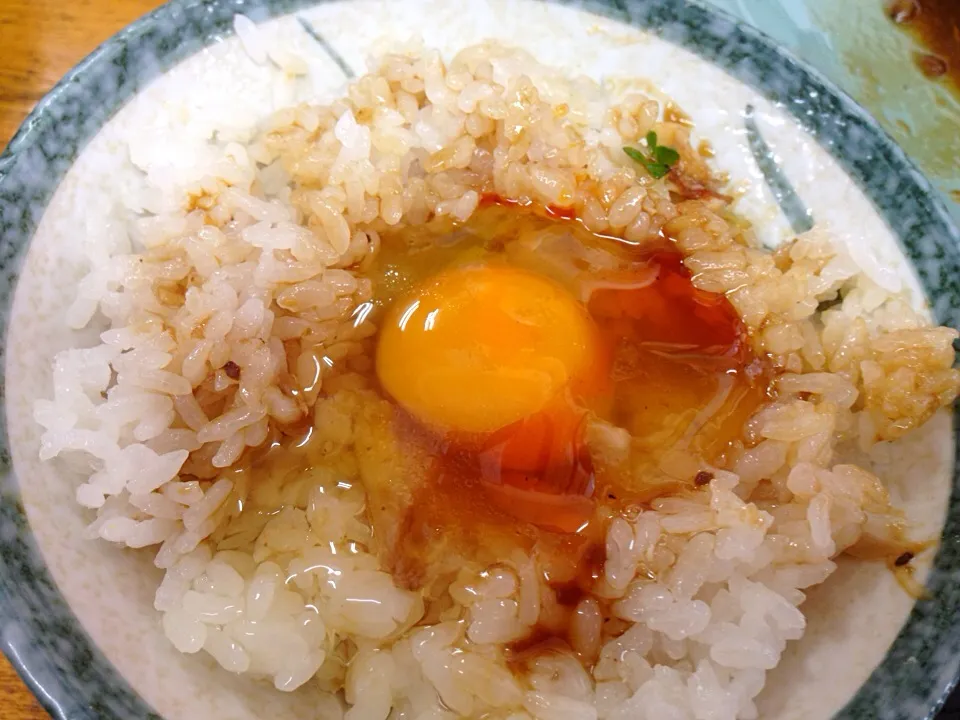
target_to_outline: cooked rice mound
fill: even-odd
[[[134,219],[135,249],[91,270],[68,317],[77,328],[106,318],[99,346],[60,353],[54,364],[54,398],[36,403],[44,459],[62,456],[88,475],[75,496],[95,516],[87,535],[134,548],[157,546],[155,564],[167,571],[154,600],[169,640],[183,653],[207,652],[228,671],[266,678],[282,691],[314,683],[327,692],[319,715],[330,718],[699,719],[756,718],[755,698],[788,644],[804,634],[803,592],[832,574],[835,556],[851,548],[900,548],[903,520],[877,477],[841,459],[844,450],[899,438],[954,401],[960,382],[952,347],[957,331],[930,326],[903,296],[891,295],[862,275],[853,259],[817,228],[771,252],[758,245],[691,142],[687,125],[665,119],[661,102],[638,94],[615,98],[590,80],[565,78],[517,50],[486,44],[463,50],[447,65],[436,51],[389,55],[332,105],[291,107],[270,119],[252,144],[227,144],[223,161],[184,196],[181,211]],[[370,373],[376,329],[369,315],[373,286],[367,274],[384,234],[442,219],[467,221],[487,194],[535,206],[570,209],[588,230],[639,242],[661,232],[677,244],[698,288],[726,294],[747,327],[755,350],[777,369],[770,399],[749,420],[722,468],[695,457],[672,458],[661,470],[687,483],[700,471],[712,479],[702,487],[608,519],[603,572],[575,610],[567,646],[507,664],[507,644],[525,637],[559,602],[529,555],[516,553],[491,568],[465,563],[448,587],[408,590],[383,567],[360,470],[372,438],[389,442],[376,418],[390,405],[373,387]],[[657,180],[622,152],[652,131],[681,154],[675,171]],[[631,473],[631,438],[624,429],[596,421],[588,430],[589,448]],[[249,454],[312,427],[305,447],[272,457],[269,483],[248,463]]]

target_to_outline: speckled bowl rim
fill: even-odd
[[[928,183],[902,151],[856,103],[817,72],[781,50],[761,32],[695,0],[552,0],[637,26],[689,50],[728,72],[789,112],[833,156],[877,207],[913,262],[939,322],[956,326],[960,315],[960,235]],[[0,157],[0,304],[0,331],[5,336],[19,266],[49,199],[81,149],[123,104],[157,75],[208,44],[232,34],[232,17],[241,12],[259,20],[319,4],[321,0],[173,0],[114,35],[65,76],[31,113]],[[0,647],[52,716],[65,720],[124,720],[135,717],[158,718],[89,639],[56,587],[31,536],[11,464],[5,411],[0,419]],[[932,597],[918,602],[881,664],[836,717],[851,720],[878,718],[933,717],[956,682],[960,647],[960,589],[950,578],[960,567],[960,497],[955,458],[953,487],[941,544],[928,584]],[[136,50],[146,45],[160,62],[137,63]],[[56,120],[66,112],[77,118],[76,127],[65,127]],[[108,65],[114,70],[111,84],[96,69]],[[17,172],[19,167],[35,163],[45,172]],[[853,155],[843,152],[854,145],[863,151]]]

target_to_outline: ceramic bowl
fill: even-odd
[[[778,44],[814,66],[869,111],[881,127],[902,147],[928,178],[956,222],[960,221],[960,182],[956,159],[960,154],[960,136],[955,131],[958,109],[958,96],[952,83],[925,75],[915,58],[931,51],[910,32],[925,11],[935,17],[938,4],[945,9],[951,4],[918,0],[912,3],[884,2],[838,2],[834,0],[773,0],[769,2],[755,2],[751,0],[708,0],[714,5],[759,28]],[[899,24],[894,20],[905,7],[922,8],[916,16],[906,13],[908,21]],[[949,16],[939,15],[939,23],[956,26]]]
[[[868,114],[823,77],[754,29],[715,9],[684,0],[614,0],[583,3],[485,0],[454,4],[436,0],[310,2],[294,0],[174,0],[111,39],[62,80],[30,116],[0,160],[0,254],[5,364],[5,424],[0,457],[0,645],[53,716],[71,720],[147,717],[228,719],[316,717],[311,690],[285,694],[220,670],[207,658],[180,655],[165,641],[151,600],[159,578],[148,555],[80,539],[87,519],[73,501],[75,482],[68,467],[37,460],[39,431],[32,418],[32,401],[51,394],[50,362],[56,351],[91,339],[68,330],[64,315],[89,257],[111,252],[124,219],[114,198],[141,188],[145,170],[187,178],[212,144],[247,132],[249,125],[278,107],[332,93],[362,67],[367,54],[416,37],[447,52],[488,37],[525,47],[543,62],[614,83],[648,77],[687,111],[742,194],[737,207],[770,247],[815,224],[827,226],[856,256],[874,281],[889,289],[905,289],[941,323],[956,325],[960,316],[960,236],[930,185]],[[933,714],[957,676],[960,653],[960,534],[960,495],[955,491],[953,418],[943,412],[921,432],[879,451],[873,460],[908,513],[916,534],[943,538],[925,562],[928,597],[915,603],[881,565],[848,562],[807,600],[808,631],[773,672],[759,701],[762,718],[922,718]],[[309,72],[296,78],[253,60],[232,32],[236,12],[258,21],[264,41],[304,57]]]

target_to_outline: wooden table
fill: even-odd
[[[104,40],[130,22],[161,4],[158,0],[0,0],[0,148],[4,147],[29,111],[65,73]],[[0,654],[0,716],[5,720],[50,720],[48,716],[24,685],[7,661]]]

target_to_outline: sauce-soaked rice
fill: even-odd
[[[392,470],[375,486],[358,462],[382,563],[401,587],[422,590],[428,607],[422,622],[435,622],[450,604],[449,587],[463,568],[477,570],[515,561],[519,554],[535,558],[537,571],[547,586],[536,623],[525,636],[506,644],[506,660],[518,673],[544,651],[578,648],[573,635],[586,599],[606,622],[619,623],[596,590],[603,577],[608,523],[617,513],[632,513],[657,497],[687,492],[708,484],[712,477],[696,459],[724,468],[748,418],[766,398],[771,376],[761,359],[754,356],[741,321],[725,296],[696,289],[678,251],[663,237],[638,246],[594,235],[561,214],[488,203],[465,227],[440,224],[385,236],[378,261],[369,271],[376,284],[373,318],[376,322],[392,301],[418,282],[457,263],[504,262],[547,275],[562,283],[586,306],[610,352],[609,394],[588,408],[567,396],[537,415],[482,438],[432,431],[400,407],[383,403],[385,420],[372,435],[390,437]],[[633,438],[626,462],[613,463],[589,441],[585,426],[597,419],[627,430]],[[305,458],[318,450],[306,437],[292,456],[284,452],[267,464],[289,478],[300,477]],[[905,587],[915,592],[909,562],[893,568]],[[581,660],[589,666],[597,659],[582,651]],[[365,369],[368,381],[377,383],[372,367]],[[876,557],[899,557],[888,548]]]
[[[455,264],[496,261],[539,272],[565,285],[587,308],[610,355],[609,386],[603,398],[590,398],[589,408],[568,394],[532,417],[484,437],[433,431],[393,402],[373,401],[372,421],[355,428],[358,442],[386,443],[387,473],[367,474],[363,448],[356,448],[357,459],[335,455],[347,477],[358,469],[382,562],[400,587],[423,590],[428,609],[423,622],[434,620],[449,604],[448,588],[464,567],[477,570],[515,561],[519,554],[535,559],[537,572],[547,585],[537,622],[530,632],[507,646],[507,660],[519,670],[527,661],[552,647],[575,647],[571,633],[584,599],[593,597],[603,618],[612,618],[606,602],[594,593],[604,571],[608,521],[620,512],[630,513],[659,496],[687,492],[703,485],[699,459],[722,467],[741,434],[744,422],[765,399],[770,377],[761,360],[754,356],[738,315],[724,296],[696,289],[677,249],[662,236],[638,246],[595,235],[568,217],[487,203],[466,226],[436,224],[384,236],[380,255],[369,273],[376,286],[370,317],[377,324],[392,301],[419,282]],[[315,464],[330,472],[331,455],[307,432],[293,435],[255,462],[254,475],[269,474],[278,484],[254,482],[249,511],[267,512],[309,489]],[[588,441],[587,424],[598,420],[627,430],[633,438],[627,459],[616,463]],[[358,371],[376,388],[374,369]]]
[[[398,408],[395,427],[405,446],[418,448],[410,455],[424,458],[423,477],[402,513],[387,560],[397,580],[406,587],[422,587],[467,562],[486,565],[504,561],[520,550],[537,555],[539,569],[558,592],[556,617],[568,616],[580,596],[590,590],[602,569],[607,518],[624,509],[694,487],[696,473],[670,467],[679,455],[721,464],[750,414],[765,400],[769,377],[751,351],[746,332],[726,297],[696,289],[677,249],[663,237],[638,246],[595,235],[554,210],[538,214],[527,209],[504,207],[487,198],[484,206],[466,226],[438,225],[384,236],[379,261],[370,273],[378,282],[376,303],[384,307],[415,283],[452,264],[503,261],[540,272],[562,282],[587,306],[612,357],[609,395],[587,411],[573,398],[563,398],[543,412],[484,438],[466,438],[451,433],[437,434]],[[612,464],[586,442],[585,424],[598,419],[626,429],[634,437],[627,466]],[[576,245],[583,250],[577,256],[567,254]]]

